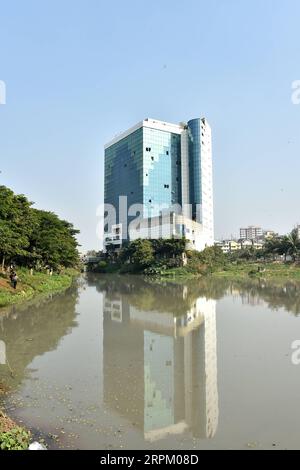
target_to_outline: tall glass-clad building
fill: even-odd
[[[213,195],[212,162],[212,156],[211,129],[206,120],[207,119],[193,119],[188,122],[188,143],[189,165],[189,180],[190,184],[189,193],[189,201],[192,206],[192,215],[193,219],[198,221],[202,224],[207,237],[210,241],[214,241]]]
[[[158,225],[162,225],[160,219],[165,211],[176,207],[175,213],[182,216],[180,220],[173,219],[173,230],[189,239],[189,233],[194,235],[193,245],[198,249],[214,243],[213,224],[212,176],[211,141],[211,131],[206,119],[194,119],[188,122],[177,125],[151,119],[145,119],[132,128],[116,137],[105,146],[105,167],[104,200],[105,204],[113,206],[115,210],[115,218],[108,218],[104,228],[104,244],[112,244],[119,245],[124,240],[130,238],[130,224],[139,216],[143,225],[149,225],[151,220]],[[149,238],[149,234],[144,236],[142,231],[139,236]],[[191,226],[192,221],[197,225]]]

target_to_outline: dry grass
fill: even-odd
[[[16,426],[17,426],[15,422],[7,416],[0,410],[0,433],[3,433],[11,431],[11,430],[16,428]]]

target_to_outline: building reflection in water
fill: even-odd
[[[190,431],[195,438],[211,438],[215,435],[218,424],[217,357],[216,342],[216,301],[202,297],[196,298],[189,310],[183,314],[175,316],[169,312],[141,309],[129,301],[131,297],[115,292],[104,292],[104,399],[107,405],[129,420],[142,431],[147,441],[154,442],[170,435],[179,434]],[[182,287],[181,296],[187,296],[186,288]],[[170,298],[170,304],[177,300]]]

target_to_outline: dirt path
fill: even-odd
[[[5,279],[0,277],[0,290],[4,290],[13,293],[17,292],[21,290],[20,285],[17,285],[17,289],[14,289],[11,285],[9,279]]]

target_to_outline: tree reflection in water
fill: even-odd
[[[0,339],[5,343],[7,358],[9,366],[1,366],[1,371],[0,380],[8,385],[12,389],[22,382],[26,374],[30,374],[30,370],[26,369],[28,365],[32,362],[34,358],[47,352],[56,349],[61,338],[70,333],[77,324],[75,320],[76,314],[76,305],[78,297],[78,291],[77,287],[72,287],[64,293],[45,297],[25,304],[21,306],[14,306],[5,313],[0,314]],[[13,372],[11,374],[10,367]]]
[[[282,308],[298,317],[300,313],[300,282],[242,278],[238,280],[208,277],[188,280],[170,280],[154,279],[138,276],[112,276],[106,275],[101,277],[91,275],[87,276],[90,284],[94,283],[98,291],[105,291],[108,295],[121,294],[130,298],[130,303],[142,309],[151,310],[181,314],[188,310],[198,297],[205,297],[209,299],[219,300],[227,295],[239,295],[243,302],[255,305],[261,301],[265,301],[269,308],[274,309]]]

